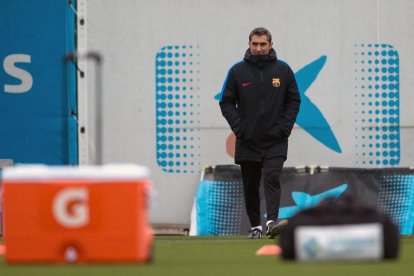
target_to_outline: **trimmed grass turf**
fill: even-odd
[[[321,263],[302,263],[282,261],[280,257],[268,256],[255,256],[255,251],[265,244],[272,244],[271,240],[264,239],[260,240],[248,240],[244,237],[193,237],[171,236],[156,236],[154,244],[154,261],[150,264],[107,265],[103,264],[93,265],[7,265],[0,256],[0,275],[72,275],[113,275],[117,276],[132,275],[169,275],[192,276],[209,275],[217,276],[226,275],[301,275],[307,276],[320,275],[344,275],[348,276],[361,275],[385,275],[389,276],[412,275],[414,267],[414,236],[406,236],[401,238],[400,258],[396,261],[377,262]]]

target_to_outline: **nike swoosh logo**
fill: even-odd
[[[244,87],[246,87],[252,83],[250,82],[243,82],[242,85]]]

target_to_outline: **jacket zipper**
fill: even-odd
[[[261,113],[264,114],[264,104],[263,100],[264,84],[264,75],[263,70],[260,70],[261,76],[260,74],[261,78],[261,88],[260,99],[261,109]]]
[[[261,113],[263,116],[264,112],[264,103],[263,99],[264,87],[264,75],[263,70],[260,70],[261,84],[260,102],[261,108]],[[264,150],[261,150],[262,158],[263,161],[265,154]]]

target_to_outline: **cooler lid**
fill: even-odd
[[[13,167],[8,167],[3,169],[3,180],[8,181],[31,180],[60,179],[88,179],[111,180],[117,179],[126,180],[149,179],[149,169],[146,167],[133,164],[108,164],[106,165],[99,165],[63,166],[30,165],[17,165]]]

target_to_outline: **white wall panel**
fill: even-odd
[[[104,162],[133,162],[149,166],[157,193],[151,215],[152,222],[189,223],[191,206],[199,178],[199,171],[203,165],[232,163],[232,158],[226,154],[225,143],[230,132],[214,97],[220,91],[229,67],[242,58],[247,46],[249,32],[256,26],[265,26],[271,31],[279,58],[289,63],[295,73],[320,57],[326,56],[325,63],[306,94],[326,120],[342,151],[334,151],[309,134],[309,127],[296,125],[291,135],[287,166],[315,164],[355,167],[386,167],[384,160],[391,157],[382,144],[392,142],[379,138],[380,147],[376,148],[375,134],[371,140],[361,127],[384,126],[374,121],[389,116],[372,116],[373,122],[368,122],[369,103],[373,104],[371,111],[389,109],[389,93],[394,93],[397,106],[395,148],[394,166],[413,166],[414,148],[411,142],[414,137],[413,95],[412,90],[414,32],[412,28],[414,15],[414,2],[407,0],[361,0],[342,1],[338,0],[254,1],[232,0],[225,1],[179,0],[174,1],[162,0],[146,1],[129,0],[119,1],[89,0],[87,9],[88,49],[102,52],[104,60]],[[170,67],[181,72],[170,83],[166,81],[165,86],[179,87],[178,91],[173,90],[170,94],[181,98],[163,99],[167,106],[163,111],[180,111],[180,116],[173,115],[172,133],[167,134],[175,140],[165,144],[174,146],[173,151],[162,150],[157,142],[156,94],[163,95],[155,87],[162,84],[156,74],[156,56],[163,52],[195,54],[191,57],[179,57],[180,62],[192,62],[197,74],[182,73],[186,66],[180,65]],[[382,44],[392,46],[391,50],[398,52],[399,76],[395,75],[398,90],[388,91],[384,99],[381,92],[377,101],[387,101],[385,106],[375,108],[375,92],[362,87],[370,76],[361,74],[364,66],[368,72],[368,52],[380,49]],[[161,167],[157,160],[157,149],[161,152],[174,154],[174,165]],[[190,157],[183,157],[185,143],[195,146],[190,152],[194,154],[193,165],[183,163]],[[374,86],[388,83],[390,74],[386,74],[387,80],[371,81]],[[187,76],[194,77],[193,82],[183,84],[182,79]],[[190,111],[190,103],[195,114],[182,115],[186,110]],[[167,46],[179,46],[179,49],[163,50]],[[372,64],[373,70],[384,66]],[[169,168],[181,173],[166,172]],[[90,100],[89,112],[94,108]],[[93,80],[88,91],[93,91]],[[194,138],[185,142],[183,137]],[[369,93],[374,94],[369,101]],[[188,119],[187,125],[181,122]],[[174,106],[168,109],[168,103]],[[88,147],[93,147],[93,140]],[[185,127],[189,132],[183,133]]]

